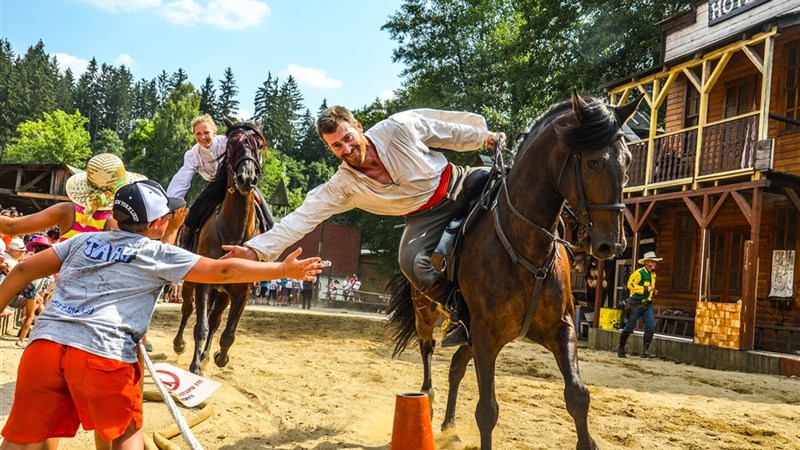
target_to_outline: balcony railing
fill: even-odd
[[[648,161],[648,140],[636,141],[627,144],[633,158],[632,163],[628,170],[628,188],[657,184],[661,185],[695,180],[700,177],[711,177],[715,175],[743,169],[753,169],[754,165],[758,125],[758,111],[749,114],[708,124],[702,128],[694,127],[658,136],[653,141],[653,150],[652,161]],[[699,157],[696,156],[698,135],[702,131],[703,141]],[[645,183],[648,165],[650,167],[649,178]]]

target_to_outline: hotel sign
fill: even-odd
[[[739,14],[747,11],[771,0],[708,0],[708,17],[709,15],[708,25],[712,26],[724,21]]]

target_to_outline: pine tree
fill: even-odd
[[[184,85],[188,79],[188,76],[185,71],[180,67],[171,77],[170,81],[170,85],[172,90],[176,89]]]
[[[91,135],[93,130],[99,130],[98,124],[101,119],[101,111],[100,107],[102,95],[99,89],[99,85],[100,69],[95,58],[92,58],[87,68],[78,80],[75,91],[75,106],[82,116],[88,119],[88,129]]]
[[[222,117],[218,116],[216,92],[215,93],[214,83],[211,77],[207,76],[204,84],[201,88],[200,95],[201,96],[200,103],[200,112],[204,114],[208,114],[217,121],[221,121]]]
[[[220,91],[218,109],[218,111],[222,117],[234,117],[238,109],[239,103],[235,96],[238,94],[238,88],[231,68],[227,67],[224,73],[223,80],[220,80]]]

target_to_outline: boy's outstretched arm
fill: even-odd
[[[16,265],[12,271],[0,283],[0,310],[4,310],[15,296],[32,281],[56,273],[60,270],[62,263],[53,249],[51,248],[26,258],[23,262]]]
[[[282,278],[288,278],[315,281],[315,275],[321,273],[322,265],[319,257],[315,257],[299,260],[297,258],[303,250],[299,248],[288,255],[284,262],[261,262],[238,258],[214,259],[202,257],[183,279],[187,281],[208,284],[220,283],[224,284],[250,282]]]

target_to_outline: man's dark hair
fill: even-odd
[[[328,134],[336,132],[339,126],[339,122],[344,121],[354,126],[355,126],[359,123],[348,109],[339,105],[326,108],[317,118],[316,125],[317,132],[320,138],[322,138],[323,134]]]
[[[134,223],[126,223],[131,217],[127,214],[119,210],[113,210],[113,217],[117,222],[120,229],[124,231],[135,233],[141,233],[147,230],[149,226],[149,223],[138,224]]]

